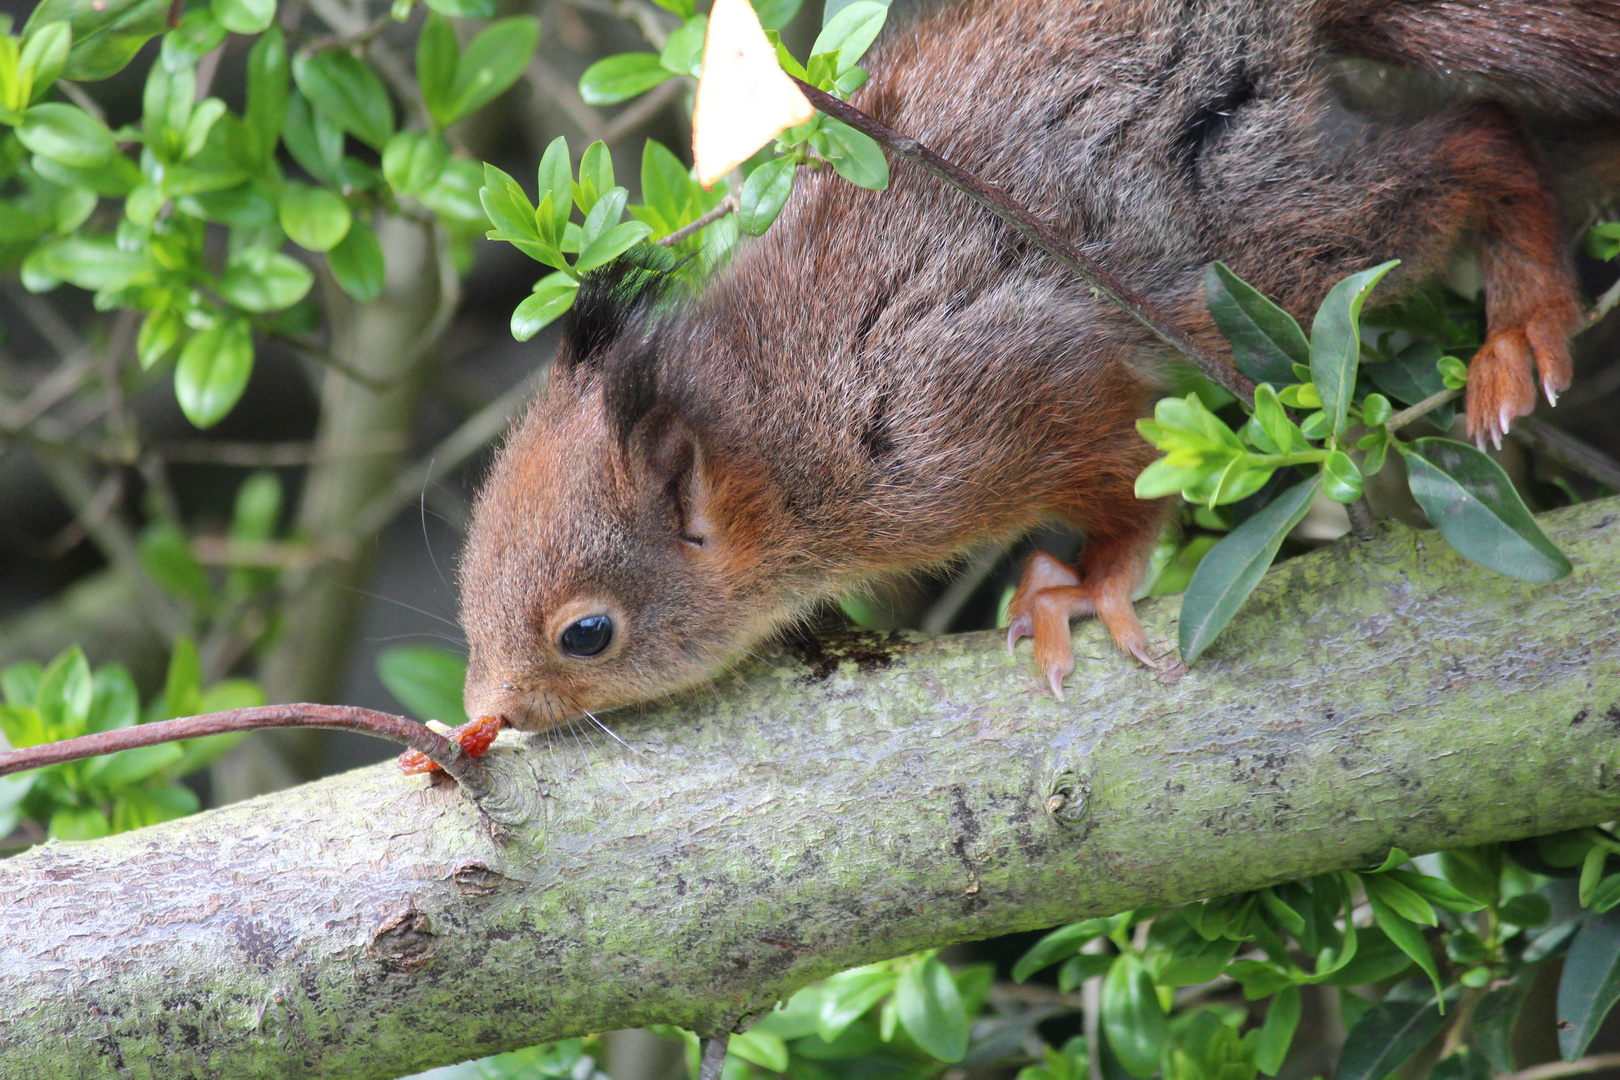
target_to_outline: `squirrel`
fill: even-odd
[[[817,603],[877,579],[933,567],[1056,519],[1079,528],[1085,543],[1075,566],[1033,555],[1011,602],[1009,644],[1032,635],[1036,664],[1056,695],[1073,665],[1068,620],[1095,613],[1124,653],[1157,665],[1130,599],[1167,513],[1166,502],[1135,499],[1132,483],[1156,453],[1135,431],[1158,389],[1163,345],[995,218],[900,159],[887,192],[860,190],[824,170],[804,169],[778,222],[689,299],[671,300],[658,275],[598,273],[580,290],[546,391],[509,435],[478,498],[460,570],[462,620],[470,643],[466,711],[532,731],[705,683]],[[1358,115],[1335,89],[1330,67],[1340,56],[1484,77],[1518,104],[1586,121],[1620,114],[1620,0],[969,0],[888,32],[853,103],[1008,191],[1217,350],[1226,348],[1203,304],[1203,266],[1217,258],[1296,316],[1308,315],[1337,279],[1393,257],[1402,260],[1384,295],[1427,279],[1470,234],[1478,237],[1489,334],[1470,366],[1466,421],[1473,437],[1497,439],[1544,394],[1552,402],[1572,377],[1566,338],[1580,314],[1551,180],[1517,112],[1496,100],[1473,100],[1414,119]]]

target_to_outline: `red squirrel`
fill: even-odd
[[[904,161],[896,160],[887,192],[859,190],[826,170],[804,170],[779,221],[690,299],[668,301],[654,276],[601,275],[581,290],[546,392],[511,433],[480,496],[461,566],[462,615],[470,646],[466,709],[530,731],[706,682],[817,603],[882,577],[933,567],[1055,519],[1078,527],[1085,541],[1076,566],[1035,555],[1012,601],[1009,641],[1032,634],[1037,665],[1056,693],[1072,665],[1069,618],[1096,613],[1125,653],[1156,663],[1130,601],[1167,506],[1133,497],[1133,480],[1156,454],[1134,429],[1157,393],[1159,341],[993,217]],[[1216,349],[1225,348],[1203,305],[1203,266],[1215,258],[1302,318],[1340,277],[1394,257],[1403,263],[1380,290],[1387,298],[1433,274],[1467,235],[1478,236],[1489,334],[1471,367],[1466,419],[1475,438],[1493,438],[1571,380],[1566,338],[1580,315],[1551,185],[1516,113],[1490,100],[1461,104],[1415,120],[1356,115],[1336,95],[1328,66],[1343,55],[1490,78],[1518,101],[1585,120],[1620,114],[1620,0],[970,0],[892,30],[867,62],[873,76],[853,103],[1007,190]]]

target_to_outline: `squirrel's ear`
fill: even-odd
[[[714,524],[711,516],[714,481],[711,462],[707,460],[696,431],[677,411],[668,408],[656,410],[644,423],[645,432],[638,448],[644,488],[660,512],[669,516],[672,529],[680,540],[695,547],[706,547],[714,538]]]

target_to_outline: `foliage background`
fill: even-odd
[[[418,264],[410,286],[370,310],[399,325],[393,338],[368,323],[318,255],[289,244],[280,249],[315,272],[310,300],[288,320],[267,316],[257,329],[254,368],[239,403],[205,431],[192,425],[176,400],[171,358],[141,370],[136,315],[95,309],[89,292],[70,286],[36,294],[23,286],[21,245],[0,242],[0,666],[48,662],[76,643],[87,654],[43,671],[19,666],[5,693],[13,706],[44,681],[122,664],[131,682],[104,675],[82,722],[147,703],[148,714],[193,712],[199,701],[243,701],[251,679],[273,700],[325,700],[400,709],[378,674],[386,650],[425,642],[460,647],[454,620],[453,562],[487,450],[553,350],[549,330],[523,345],[512,340],[510,318],[543,271],[510,245],[483,241],[481,216],[440,214],[438,262],[421,248],[422,206],[379,190],[347,194],[354,208],[404,219],[403,227],[374,220],[390,265]],[[527,185],[551,140],[565,135],[574,153],[601,139],[636,204],[643,140],[653,137],[685,159],[692,79],[670,78],[621,104],[586,104],[579,76],[602,57],[665,49],[682,20],[643,0],[551,0],[493,5],[442,2],[464,47],[491,17],[537,19],[538,47],[510,88],[446,129],[449,142],[466,162],[490,162]],[[1512,442],[1497,456],[1536,510],[1615,491],[1620,468],[1620,323],[1611,317],[1580,338],[1575,388],[1544,420],[1583,443],[1577,467],[1540,445]],[[1011,983],[1012,965],[1033,940],[992,942],[951,954],[956,976],[926,958],[846,978],[839,993],[858,995],[909,978],[920,1001],[958,994],[971,1017],[988,995],[1056,1048],[1039,1080],[1090,1071],[1068,1039],[1081,1031],[1048,970],[1046,986]],[[405,21],[389,20],[386,5],[287,0],[274,11],[292,50],[336,36],[361,42],[384,77],[399,120],[422,131],[428,124],[409,82],[427,7],[399,5]],[[188,777],[187,789],[206,806],[389,756],[391,748],[349,735],[257,735]],[[846,604],[846,615],[872,627],[911,625],[934,633],[991,625],[1026,547],[980,556],[953,578],[909,583]],[[614,1062],[617,1080],[658,1075],[679,1043],[626,1035],[545,1052],[522,1065],[532,1075],[588,1075],[592,1053]],[[166,60],[161,37],[152,39],[113,77],[66,86],[51,99],[100,110],[110,128],[141,122],[145,75]],[[211,64],[210,90],[237,114],[246,104],[251,35],[233,34],[190,57],[169,56],[178,71]],[[1345,1024],[1307,992],[1299,1047],[1282,1076],[1329,1072]],[[456,682],[451,668],[436,684],[431,660],[407,666],[395,652],[393,685],[419,684],[407,706],[423,711]],[[880,1053],[846,1060],[828,1074],[806,1064],[795,1075],[897,1075],[929,1057],[890,1060]],[[1285,549],[1294,552],[1344,532],[1344,512],[1322,502]],[[1377,478],[1367,494],[1380,514],[1422,520],[1401,485]],[[782,38],[803,58],[822,23],[821,4],[809,0]],[[1582,249],[1578,264],[1589,297],[1612,287],[1613,265]],[[178,4],[175,13],[252,20],[255,4]],[[1232,516],[1187,511],[1188,536],[1213,536]],[[381,147],[350,135],[347,156],[375,169]],[[21,820],[4,843],[13,848],[41,839],[41,823]],[[570,751],[589,756],[602,732],[561,735]],[[103,199],[89,221],[111,230],[120,202]],[[213,225],[202,242],[216,264],[225,256],[223,230]],[[896,1030],[901,1005],[880,1005],[869,1021]],[[184,808],[185,796],[152,795],[152,815]],[[6,0],[0,8],[21,29],[34,5]],[[283,150],[279,159],[288,179],[318,180]],[[166,786],[179,773],[172,759],[149,775]],[[1185,582],[1186,565],[1172,565],[1162,588]],[[1525,1050],[1521,1063],[1551,1055],[1550,1044]],[[752,1059],[777,1063],[767,1037]],[[1454,282],[1466,293],[1471,269],[1462,265]],[[22,198],[15,174],[0,195]],[[362,508],[376,517],[351,536]],[[912,1034],[930,1030],[925,1007]],[[1045,547],[1076,541],[1047,535]],[[1124,925],[1115,944],[1133,945]]]

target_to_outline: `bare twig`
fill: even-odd
[[[858,130],[974,200],[1067,267],[1193,364],[1201,373],[1236,396],[1252,408],[1254,385],[1222,359],[1196,343],[1183,328],[1096,260],[1092,259],[1001,189],[930,150],[915,139],[900,134],[864,112],[795,77],[794,81],[815,107]]]
[[[308,569],[320,561],[320,554],[309,544],[278,542],[242,542],[214,536],[195,537],[190,544],[193,555],[199,562],[209,565],[303,570]]]
[[[7,282],[4,287],[8,299],[18,308],[49,346],[63,359],[78,355],[86,349],[83,339],[61,315],[50,302],[21,288],[14,282]]]
[[[713,209],[704,214],[700,218],[656,241],[659,246],[672,247],[700,231],[708,225],[734,212],[738,206],[738,200],[733,196],[727,196]]]
[[[637,99],[613,118],[602,135],[603,141],[612,144],[632,133],[653,119],[673,101],[689,89],[690,79],[676,77],[666,81]]]
[[[1585,315],[1584,325],[1580,327],[1583,331],[1603,319],[1620,301],[1620,279],[1617,279],[1598,299]]]
[[[600,112],[585,102],[573,84],[559,73],[546,61],[538,55],[531,59],[525,70],[525,77],[535,102],[549,101],[556,104],[580,130],[587,141],[606,140],[607,126]]]
[[[1462,394],[1463,390],[1447,388],[1407,408],[1391,415],[1384,426],[1392,433],[1415,421],[1441,405],[1453,400]]]
[[[358,513],[350,537],[368,536],[382,529],[398,512],[417,498],[427,477],[434,472],[444,473],[454,468],[481,449],[502,432],[544,381],[545,369],[538,380],[526,380],[515,385],[471,417],[414,464],[400,471],[392,486]]]
[[[980,551],[961,571],[950,585],[930,607],[919,625],[920,632],[934,636],[946,633],[963,607],[999,564],[1007,552],[1007,545],[999,544]]]
[[[269,728],[312,727],[352,731],[404,744],[434,760],[473,794],[481,794],[488,786],[482,766],[465,754],[461,746],[420,723],[403,716],[352,706],[301,703],[236,709],[145,724],[0,753],[0,776],[103,754],[179,740]]]
[[[63,79],[58,79],[54,85],[83,110],[105,126],[106,122],[105,114],[98,102],[82,89],[77,83]]]
[[[165,461],[172,463],[217,465],[235,467],[287,467],[308,465],[315,460],[314,443],[307,441],[270,442],[262,443],[227,441],[193,441],[153,443],[150,448]]]
[[[1504,1080],[1555,1080],[1620,1067],[1620,1051],[1582,1057],[1574,1062],[1552,1062],[1535,1066],[1511,1074]]]
[[[1556,462],[1601,484],[1614,493],[1620,493],[1620,463],[1599,449],[1543,421],[1528,417],[1509,433],[1514,439],[1530,447]]]
[[[702,1050],[698,1080],[720,1080],[729,1042],[729,1033],[723,1033],[712,1038],[704,1040]]]
[[[1345,509],[1349,520],[1352,533],[1360,540],[1369,541],[1376,538],[1376,524],[1374,516],[1364,496],[1346,504]]]
[[[390,388],[386,383],[358,370],[316,342],[285,332],[272,330],[267,335],[270,339],[286,344],[312,360],[330,367],[370,390],[379,394],[387,392]]]
[[[120,472],[113,471],[108,473],[91,497],[69,523],[33,552],[41,559],[50,560],[62,557],[87,538],[93,529],[100,528],[118,504],[125,490]]]

